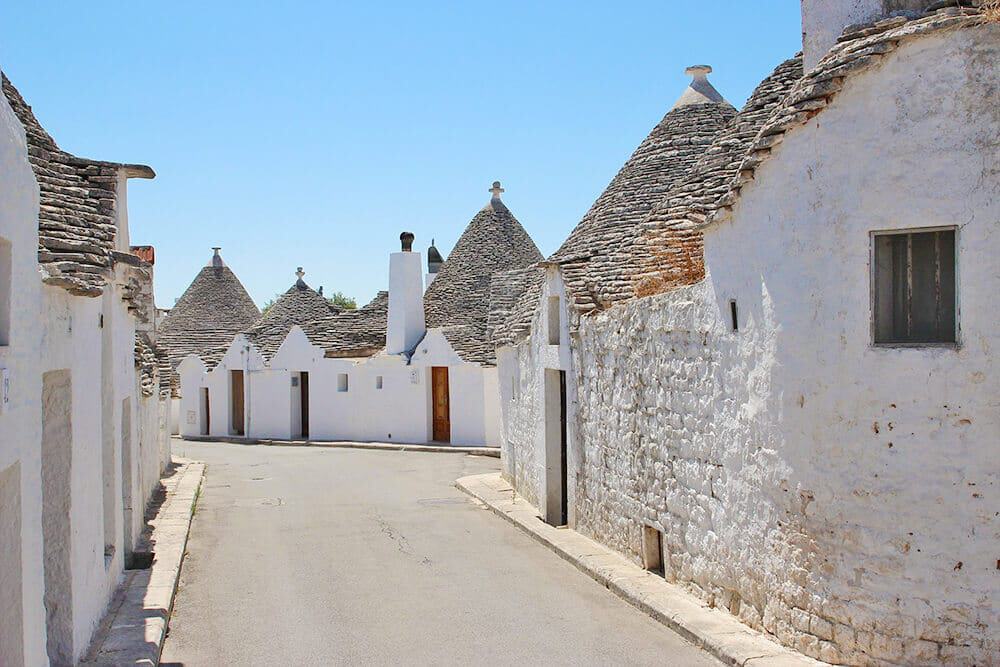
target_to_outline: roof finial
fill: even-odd
[[[714,70],[710,65],[693,65],[685,68],[685,74],[694,78],[695,80],[708,78],[706,76]]]
[[[211,261],[211,265],[216,268],[220,268],[224,265],[220,253],[221,247],[212,247],[214,254]]]
[[[500,181],[494,181],[490,190],[493,199],[500,199],[500,194],[506,191],[501,186]]]
[[[305,284],[303,280],[303,277],[305,274],[303,267],[299,266],[294,274],[297,276],[296,286],[300,287],[305,287]]]
[[[675,109],[687,106],[726,103],[723,97],[713,86],[706,77],[714,70],[711,66],[702,64],[700,65],[693,65],[685,69],[685,74],[692,77],[692,81],[684,91],[673,107]]]

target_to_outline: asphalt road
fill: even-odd
[[[197,508],[162,659],[163,665],[452,665],[456,664],[525,665],[719,665],[713,658],[624,602],[503,520],[471,502],[451,484],[457,477],[498,469],[497,459],[451,454],[175,442],[175,453],[209,463]]]

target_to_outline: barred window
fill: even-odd
[[[930,344],[953,343],[957,341],[955,228],[920,232],[893,232],[873,234],[874,343],[879,344]]]

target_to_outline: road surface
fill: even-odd
[[[505,521],[473,503],[452,485],[457,477],[497,470],[497,459],[451,454],[184,442],[174,440],[175,453],[209,463],[194,520],[162,660],[163,665],[481,665],[719,665],[710,656],[624,602]]]

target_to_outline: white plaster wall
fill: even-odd
[[[1000,382],[994,354],[1000,342],[993,302],[1000,287],[1000,232],[997,91],[998,29],[994,26],[928,37],[904,46],[877,70],[853,77],[825,112],[788,135],[745,188],[729,222],[709,226],[705,236],[707,279],[698,286],[636,301],[582,321],[576,346],[580,399],[578,422],[583,459],[577,480],[577,528],[639,561],[641,527],[645,522],[664,531],[668,577],[811,656],[851,664],[991,664],[1000,653],[997,572],[1000,465],[996,447],[1000,424]],[[869,231],[958,224],[960,348],[876,348],[870,344]],[[729,332],[728,301],[739,303],[740,332]]]
[[[177,426],[179,434],[184,437],[197,437],[201,435],[201,426],[203,421],[201,398],[201,388],[207,386],[207,370],[205,365],[200,359],[193,355],[189,355],[179,365],[177,370],[179,379],[181,399],[172,399],[171,410],[176,404],[178,413]]]
[[[75,297],[58,288],[44,286],[42,292],[42,315],[43,325],[41,371],[68,369],[72,377],[72,426],[71,509],[72,545],[51,545],[55,549],[65,548],[71,552],[74,652],[78,657],[86,649],[91,635],[102,615],[123,565],[119,530],[114,558],[106,566],[104,554],[102,435],[101,424],[102,371],[100,354],[80,354],[79,350],[100,350],[101,342],[100,316],[101,299]],[[120,476],[116,481],[116,516],[121,517]],[[114,425],[120,425],[120,411],[116,408]]]
[[[181,400],[178,398],[169,398],[170,422],[169,432],[173,435],[179,435],[181,432],[182,411],[181,413]]]
[[[291,375],[289,371],[264,369],[254,372],[249,376],[252,384],[249,408],[252,413],[252,429],[247,433],[250,437],[290,439],[292,426]]]
[[[546,497],[546,468],[557,463],[547,460],[545,442],[545,386],[544,377],[546,369],[567,371],[567,468],[569,525],[576,525],[576,479],[581,456],[576,435],[577,387],[570,344],[573,321],[568,310],[564,283],[558,271],[551,268],[547,271],[528,337],[513,346],[498,350],[498,381],[501,401],[500,408],[502,437],[501,454],[503,473],[519,493],[543,511],[554,500]],[[560,298],[560,344],[551,346],[548,341],[549,297]]]
[[[812,69],[836,43],[838,38],[848,25],[872,22],[895,12],[919,10],[930,4],[930,0],[801,0],[803,48],[803,62],[806,73]]]
[[[499,447],[501,442],[499,373],[497,367],[484,367],[481,369],[483,388],[483,400],[484,443],[490,446]]]
[[[371,359],[322,359],[310,373],[310,413],[311,439],[320,439],[422,443],[427,441],[428,425],[427,409],[429,386],[428,371],[407,366],[402,358],[394,355],[382,355]],[[338,391],[337,375],[347,373],[349,380],[347,392]],[[383,376],[383,389],[376,389],[376,376]]]
[[[294,327],[268,364],[241,336],[234,342],[218,367],[206,373],[204,364],[192,356],[184,360],[178,369],[181,380],[180,431],[186,438],[200,435],[200,387],[209,387],[212,436],[229,436],[229,369],[246,368],[248,437],[287,439],[299,436],[291,431],[299,406],[292,402],[297,390],[290,387],[292,374],[309,373],[310,418],[310,439],[421,443],[431,441],[430,366],[448,366],[451,403],[452,444],[460,445],[498,444],[499,438],[499,395],[496,369],[462,362],[439,330],[432,330],[422,341],[409,364],[403,355],[380,354],[366,358],[325,358],[321,349],[312,345],[300,328]],[[338,391],[338,375],[348,374],[348,391]],[[383,378],[381,389],[376,385],[379,377]],[[192,412],[195,416],[193,424],[188,418]]]
[[[0,346],[0,369],[7,369],[10,385],[9,401],[0,411],[0,478],[10,471],[18,476],[21,534],[20,557],[20,577],[15,581],[11,570],[0,575],[13,577],[2,586],[21,587],[20,608],[10,612],[21,619],[21,645],[9,652],[6,646],[0,646],[0,663],[22,659],[26,665],[44,664],[46,658],[42,558],[40,449],[41,429],[41,321],[40,316],[41,288],[37,257],[38,187],[27,159],[27,150],[24,132],[4,97],[0,95],[0,236],[11,243],[11,287],[9,344]],[[11,629],[12,637],[3,641],[18,644],[17,630]]]

